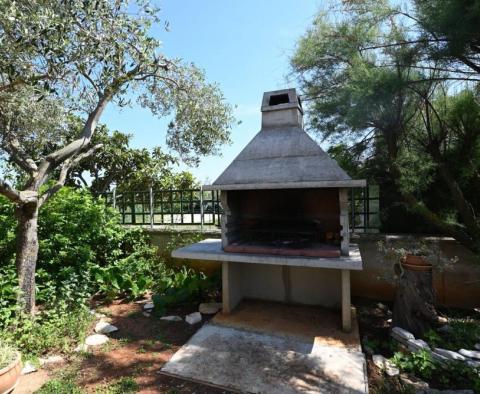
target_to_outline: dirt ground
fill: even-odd
[[[139,388],[138,393],[225,393],[226,391],[203,385],[166,376],[159,373],[160,369],[185,342],[208,320],[208,316],[203,315],[203,322],[192,326],[183,321],[177,322],[164,321],[155,316],[145,317],[142,310],[143,304],[117,301],[106,307],[98,309],[111,319],[111,323],[120,329],[109,335],[110,341],[106,344],[84,354],[70,356],[64,365],[53,366],[48,370],[42,369],[37,372],[22,377],[14,394],[22,394],[33,393],[44,383],[49,379],[68,374],[75,377],[76,383],[88,393],[94,393],[99,389],[126,377],[133,377]],[[183,316],[197,310],[195,305],[191,305],[169,310],[167,314]]]

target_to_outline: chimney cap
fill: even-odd
[[[282,110],[293,108],[298,109],[303,115],[303,110],[300,98],[297,94],[295,88],[286,89],[278,90],[274,91],[264,92],[262,101],[261,112],[273,111]]]

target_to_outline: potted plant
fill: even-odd
[[[4,394],[12,392],[15,388],[18,382],[21,372],[21,356],[19,352],[13,347],[7,344],[0,341],[0,394]]]
[[[431,253],[425,244],[418,245],[413,245],[407,249],[404,250],[403,255],[400,260],[403,269],[415,271],[428,271],[432,270],[432,265],[427,258]]]

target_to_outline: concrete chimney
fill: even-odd
[[[266,128],[289,127],[297,127],[301,129],[303,128],[303,111],[300,99],[297,94],[295,89],[285,89],[276,91],[264,92],[261,109],[262,115],[262,129]]]

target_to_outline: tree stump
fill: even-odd
[[[433,286],[432,266],[426,266],[420,269],[412,269],[399,264],[395,267],[399,274],[394,302],[392,324],[396,326],[403,328],[409,331],[417,337],[423,337],[424,333],[429,330],[438,319],[435,307],[435,296]]]

